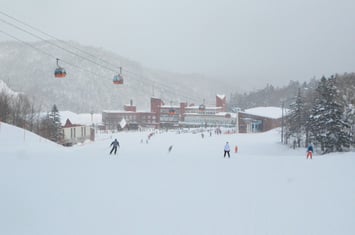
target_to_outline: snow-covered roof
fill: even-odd
[[[223,94],[217,94],[217,97],[221,99],[224,99],[226,96]]]
[[[223,108],[221,107],[209,106],[205,106],[205,110],[217,110]],[[197,105],[193,106],[188,106],[184,109],[198,109],[201,107],[199,106],[195,106]]]
[[[176,105],[162,105],[161,108],[180,108],[180,106]]]
[[[132,111],[117,110],[104,110],[101,112],[106,113],[137,113]]]
[[[102,121],[102,114],[100,113],[94,113],[91,117],[91,114],[89,113],[76,114],[76,113],[69,111],[61,111],[59,112],[62,125],[65,125],[67,119],[69,119],[72,124],[91,125],[93,122],[94,124],[101,123]],[[93,119],[93,120],[91,119],[92,117]]]
[[[245,113],[260,116],[264,117],[277,119],[282,117],[282,108],[280,107],[257,107],[253,108],[247,109],[243,112]],[[284,111],[285,113],[285,108]]]

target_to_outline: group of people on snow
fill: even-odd
[[[112,142],[111,141],[110,148],[112,145],[112,148],[110,152],[110,156],[113,152],[116,156],[117,151],[117,147],[118,149],[120,146],[119,142],[116,137],[116,139]],[[230,157],[230,146],[228,140],[224,146],[224,159],[227,155],[229,159]],[[306,158],[308,159],[312,159],[313,155],[313,147],[310,143],[307,148],[307,153]],[[173,145],[170,145],[168,149],[169,154],[172,151]],[[235,152],[236,154],[238,150],[238,146],[236,144],[235,148]]]

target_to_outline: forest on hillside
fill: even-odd
[[[229,109],[232,110],[237,107],[243,109],[261,106],[278,106],[288,110],[282,122],[282,142],[293,147],[304,147],[311,144],[318,148],[320,153],[324,153],[348,151],[355,145],[354,134],[355,136],[355,73],[347,73],[342,75],[337,74],[328,78],[324,77],[318,80],[316,79],[301,84],[296,81],[291,81],[288,86],[280,88],[276,88],[271,85],[267,85],[264,89],[243,94],[234,94],[229,105]]]
[[[294,147],[303,147],[311,143],[317,147],[323,153],[348,151],[355,146],[355,73],[349,73],[351,74],[335,75],[328,78],[313,79],[308,82],[300,83],[296,81],[291,81],[287,86],[280,88],[276,88],[272,85],[268,85],[263,89],[243,94],[233,94],[228,105],[229,111],[233,111],[236,107],[243,109],[261,106],[278,106],[284,108],[288,111],[283,121],[282,130],[282,142]],[[4,122],[30,130],[54,141],[58,141],[58,134],[59,122],[57,116],[58,110],[55,104],[51,110],[44,110],[40,102],[21,93],[14,95],[2,90],[0,93],[0,120]]]
[[[288,85],[283,87],[275,87],[271,84],[267,84],[265,88],[248,92],[242,94],[237,92],[231,95],[231,98],[228,106],[231,110],[234,108],[239,108],[243,110],[245,109],[257,107],[266,107],[268,106],[281,107],[283,103],[290,100],[297,95],[298,89],[302,89],[306,93],[315,89],[317,85],[317,79],[314,78],[308,82],[301,83],[297,81],[290,81]]]

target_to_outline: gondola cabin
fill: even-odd
[[[113,78],[113,83],[119,85],[119,84],[123,84],[123,78],[119,73],[117,76],[116,74]]]
[[[59,60],[57,57],[56,61],[57,67],[55,70],[54,75],[57,78],[62,78],[66,77],[66,73],[65,69],[59,66]]]
[[[66,72],[64,68],[59,67],[55,70],[54,74],[56,78],[62,78],[66,77]]]

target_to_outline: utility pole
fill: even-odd
[[[282,145],[284,143],[283,138],[284,140],[284,102],[283,100],[281,104],[282,112],[282,118],[281,123],[282,121],[281,126],[281,141]]]

